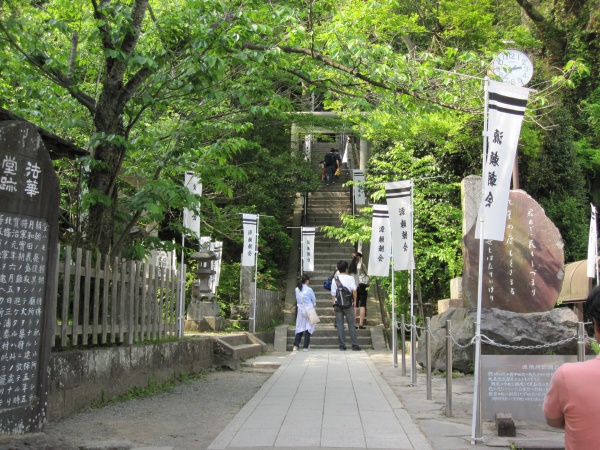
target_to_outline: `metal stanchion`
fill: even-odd
[[[411,385],[416,385],[417,380],[416,371],[416,326],[414,314],[411,318]]]
[[[401,358],[402,376],[406,376],[406,360],[405,337],[406,333],[405,328],[405,316],[403,313],[401,316],[401,345],[402,349]]]
[[[446,417],[452,417],[452,374],[453,370],[452,363],[452,350],[451,321],[447,319],[446,324],[446,389]]]
[[[430,323],[430,319],[428,316],[425,320],[426,328],[425,332],[426,352],[426,363],[427,369],[426,376],[427,384],[426,388],[427,394],[427,400],[432,400],[432,385],[431,354],[431,338]]]
[[[584,322],[577,322],[577,358],[578,362],[583,362],[585,359],[585,350],[584,327]]]

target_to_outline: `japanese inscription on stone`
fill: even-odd
[[[561,288],[564,275],[564,256],[562,239],[558,230],[547,217],[539,204],[523,191],[510,191],[506,220],[504,241],[485,240],[484,246],[482,307],[500,309],[523,313],[548,311],[553,308]],[[475,225],[463,239],[465,252],[463,276],[463,292],[472,307],[477,305],[478,264],[479,256],[479,240],[474,237]]]
[[[574,355],[482,355],[481,359],[482,369],[482,416],[484,420],[494,420],[496,413],[510,412],[516,420],[544,420],[542,405],[552,376],[558,367],[564,363],[577,361]]]
[[[46,258],[48,239],[48,225],[44,220],[22,217],[12,214],[0,213],[0,321],[1,325],[0,384],[0,409],[20,405],[27,405],[33,400],[37,381],[37,363],[40,344],[40,334],[46,270]]]
[[[54,315],[53,304],[56,272],[59,184],[48,154],[35,128],[30,124],[19,121],[0,122],[0,378],[0,433],[10,434],[39,431],[45,422],[47,387],[47,372]]]

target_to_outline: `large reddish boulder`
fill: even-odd
[[[503,241],[484,241],[484,250],[482,308],[493,308],[522,313],[542,312],[549,311],[554,307],[562,286],[564,275],[564,244],[559,231],[546,215],[542,207],[530,196],[522,190],[510,191],[505,236]],[[463,300],[473,307],[477,307],[477,297],[479,262],[479,239],[475,239],[475,224],[463,238],[464,259],[463,276]]]

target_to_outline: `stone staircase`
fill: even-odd
[[[325,237],[319,227],[327,225],[332,226],[341,226],[340,213],[351,214],[350,188],[342,186],[349,178],[348,171],[343,170],[337,182],[327,187],[323,180],[319,190],[310,195],[307,206],[307,221],[306,226],[317,227],[315,239],[314,260],[314,272],[308,272],[311,278],[310,285],[314,291],[317,301],[316,310],[321,320],[311,338],[310,348],[315,349],[331,349],[338,348],[337,331],[334,326],[335,319],[330,292],[323,288],[324,281],[335,271],[338,260],[344,260],[350,263],[354,249],[353,245],[347,242],[342,244],[335,239]],[[367,329],[363,330],[356,329],[359,345],[365,349],[373,349],[372,332],[372,325],[378,325],[382,323],[380,310],[378,304],[370,301],[371,307],[367,307]],[[323,156],[333,147],[339,148],[339,144],[323,143],[318,143],[313,146],[312,161],[312,169],[319,172],[319,162],[323,160]],[[292,350],[295,333],[294,326],[287,328],[286,347],[288,351]],[[346,324],[346,347],[352,347]],[[382,334],[383,327],[376,328]]]

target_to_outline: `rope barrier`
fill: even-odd
[[[498,343],[484,334],[481,334],[481,341],[489,345],[504,348],[520,350],[528,350],[549,348],[562,345],[577,339],[577,335],[572,336],[555,342],[532,345],[515,345]],[[438,343],[443,341],[436,338],[430,327],[429,328],[415,325],[417,340],[421,341],[424,335],[423,331],[429,331],[432,340]],[[472,336],[468,343],[463,345],[458,342],[451,332],[450,337],[454,345],[460,348],[464,349],[469,347],[475,343],[476,336]],[[589,342],[595,342],[595,339],[585,334],[584,339]],[[406,332],[411,332],[412,326],[404,324],[404,328]],[[396,322],[397,328],[401,328],[402,324],[401,322]],[[584,325],[588,325],[593,322],[585,322]],[[422,331],[419,336],[418,330]]]

